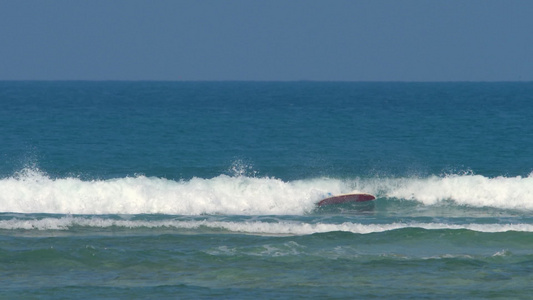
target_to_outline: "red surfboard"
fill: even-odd
[[[334,196],[324,199],[317,203],[318,206],[328,205],[335,204],[339,204],[351,202],[360,202],[371,201],[376,199],[376,197],[370,194],[366,194],[359,193],[355,194],[346,194]]]

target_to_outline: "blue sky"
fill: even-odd
[[[0,6],[0,80],[291,80],[364,81],[533,81],[533,1],[453,0],[439,1],[391,0],[345,1],[339,0],[199,1],[138,1],[134,0],[50,1],[2,0]]]

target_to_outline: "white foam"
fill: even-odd
[[[285,182],[275,178],[257,178],[242,176],[234,177],[223,175],[210,179],[194,178],[187,181],[177,181],[142,176],[103,180],[84,181],[78,178],[68,178],[52,179],[37,170],[26,170],[19,175],[0,180],[0,212],[79,214],[173,214],[188,215],[211,214],[234,214],[249,215],[272,214],[302,214],[313,209],[315,205],[328,191],[343,192],[343,182],[328,179]]]
[[[416,200],[427,205],[432,205],[445,200],[450,200],[460,205],[465,205],[479,207],[491,207],[505,209],[510,209],[529,210],[533,209],[533,176],[523,177],[503,177],[503,176],[492,178],[476,175],[450,175],[442,177],[434,176],[426,178],[415,178],[383,179],[368,186],[368,190],[381,190],[385,197]]]
[[[344,180],[327,178],[287,181],[269,177],[258,178],[241,175],[233,176],[222,175],[209,179],[196,178],[179,181],[143,176],[119,178],[115,179],[86,181],[73,177],[53,179],[35,169],[27,169],[12,177],[0,179],[0,212],[75,214],[165,214],[188,215],[215,214],[242,215],[296,215],[308,213],[315,208],[315,204],[329,193],[336,194],[352,192],[364,192],[378,195],[378,201],[387,201],[382,198],[396,198],[417,201],[427,205],[432,205],[448,199],[459,205],[505,209],[533,210],[533,176],[523,177],[499,177],[491,178],[478,175],[453,175],[441,177],[435,176],[424,178],[357,178]]]
[[[0,221],[0,229],[11,230],[19,229],[30,230],[67,230],[75,226],[99,228],[107,228],[112,227],[133,229],[138,228],[159,228],[182,229],[186,230],[204,228],[220,230],[221,229],[236,233],[268,235],[305,235],[339,231],[363,234],[382,232],[406,228],[419,228],[431,230],[447,229],[456,230],[464,229],[473,231],[490,233],[514,231],[521,232],[533,232],[533,224],[462,224],[428,223],[415,222],[409,223],[402,222],[383,224],[366,224],[346,222],[340,224],[320,223],[310,223],[291,221],[268,222],[256,221],[243,221],[239,222],[225,221],[195,220],[165,220],[155,221],[133,220],[120,220],[95,217],[90,218],[82,217],[65,216],[58,218],[48,218],[27,220],[14,218],[14,219]]]

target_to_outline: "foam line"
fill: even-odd
[[[190,230],[197,230],[203,227],[208,229],[225,230],[234,233],[278,235],[304,235],[339,231],[363,234],[375,233],[408,228],[420,228],[430,230],[439,230],[443,229],[454,230],[464,229],[473,231],[490,233],[514,231],[521,232],[533,232],[533,224],[457,224],[435,223],[422,223],[418,222],[408,223],[401,222],[384,224],[364,224],[349,222],[339,224],[295,222],[285,221],[276,222],[246,221],[239,222],[223,221],[195,220],[186,221],[178,220],[146,221],[140,220],[119,220],[95,217],[90,218],[66,216],[58,218],[33,219],[27,220],[14,218],[0,221],[0,229],[9,230],[23,229],[28,230],[68,230],[75,226],[98,228],[120,227],[129,229],[136,228],[150,228],[154,229],[163,228]]]

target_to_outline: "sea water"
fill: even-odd
[[[339,82],[19,82],[0,82],[0,298],[287,298],[502,298],[530,298],[533,286],[533,83],[361,83]],[[316,207],[316,203],[328,195],[355,192],[373,193],[378,198],[373,202]]]

